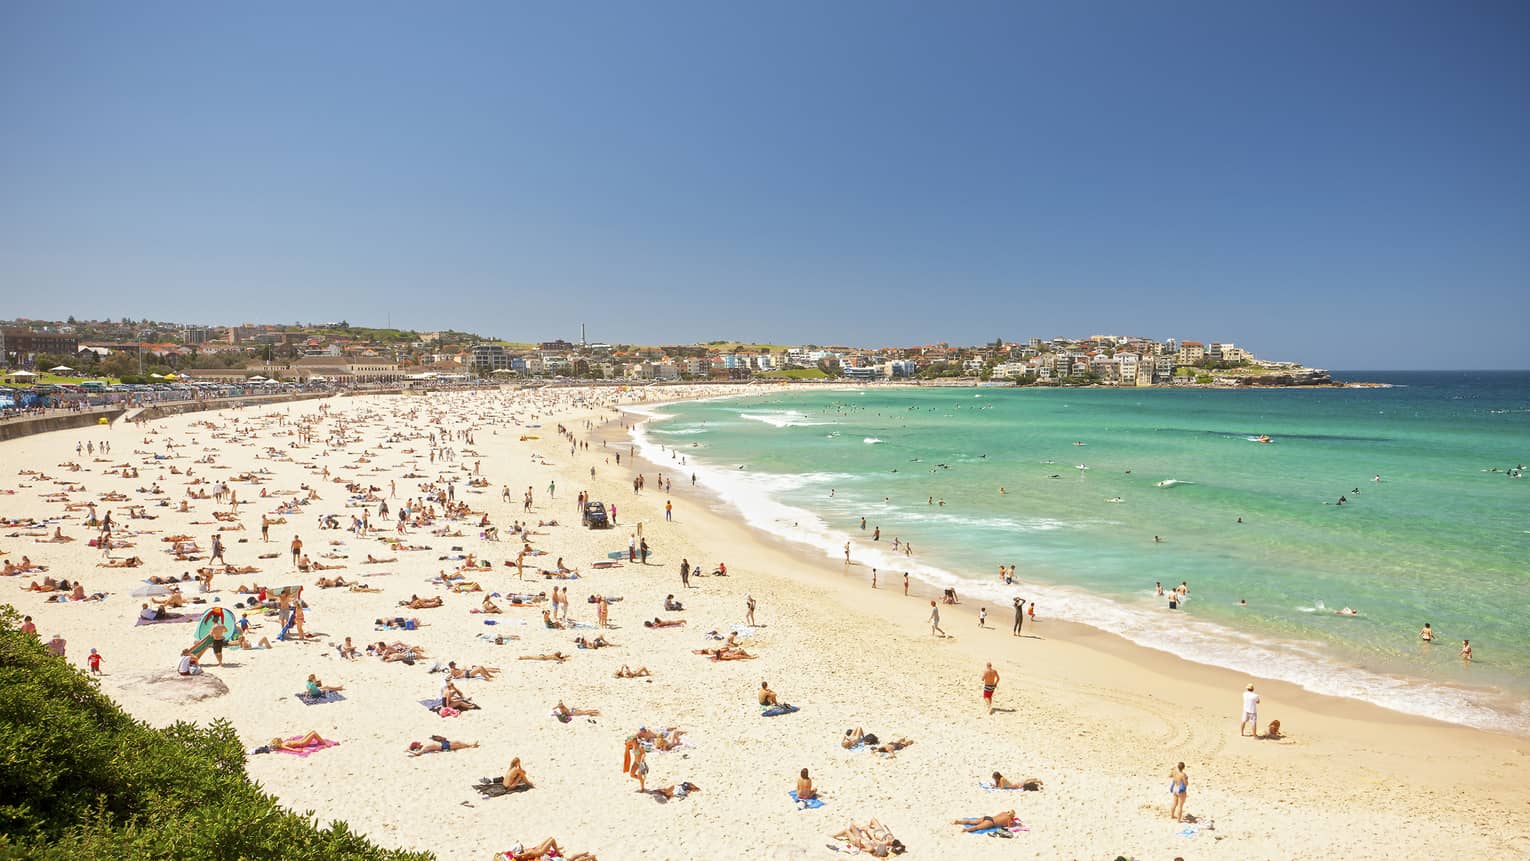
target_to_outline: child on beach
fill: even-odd
[[[87,660],[90,670],[93,675],[101,675],[101,669],[102,657],[96,648],[91,648]]]

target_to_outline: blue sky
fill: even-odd
[[[1519,2],[646,3],[258,4],[16,2],[0,6],[0,317],[131,316],[213,322],[320,320],[468,329],[512,339],[576,337],[581,320],[595,339],[646,343],[722,339],[879,345],[1110,333],[1234,341],[1265,355],[1339,368],[1530,366],[1530,4]]]

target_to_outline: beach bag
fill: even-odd
[[[439,715],[444,718],[457,716],[460,714],[459,710],[449,706],[443,706],[438,711]]]

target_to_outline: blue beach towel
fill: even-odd
[[[778,705],[766,709],[761,712],[761,716],[768,717],[779,716],[799,711],[798,706],[784,705]]]
[[[1001,792],[1020,791],[1018,787],[1008,788],[1001,788],[997,787],[991,783],[983,782],[979,782],[979,787],[989,792]]]
[[[824,801],[819,798],[814,798],[804,801],[798,798],[796,790],[791,790],[789,795],[795,803],[806,805],[804,809],[818,809],[824,806]]]
[[[345,697],[338,692],[332,692],[320,697],[310,697],[304,692],[299,692],[294,696],[306,705],[324,704],[333,702],[344,701]]]

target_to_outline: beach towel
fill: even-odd
[[[798,805],[799,809],[805,810],[818,809],[824,806],[825,802],[819,798],[813,798],[805,800],[799,799],[796,790],[791,790],[789,794],[793,801]]]
[[[321,750],[338,745],[339,741],[328,740],[324,740],[317,744],[310,745],[300,749],[282,748],[274,752],[290,754],[301,758],[305,758]],[[289,741],[297,741],[301,739],[301,736],[294,736],[287,739]]]
[[[793,713],[799,711],[799,707],[788,705],[778,705],[766,709],[761,712],[761,716],[768,717],[778,716]]]
[[[197,616],[189,614],[169,614],[165,617],[160,619],[146,619],[139,617],[134,626],[141,626],[176,623],[187,623],[196,621]]]
[[[529,790],[531,787],[523,784],[511,789],[506,789],[503,784],[503,777],[481,778],[473,787],[483,798],[492,798]]]
[[[299,692],[294,696],[306,705],[310,705],[323,704],[333,702],[344,701],[345,697],[337,692],[331,692],[323,696],[317,697],[309,697],[306,692]]]
[[[978,786],[988,792],[999,792],[1020,791],[1019,787],[1007,788],[1000,788],[988,782],[979,782]]]
[[[1188,825],[1177,832],[1177,836],[1189,839],[1196,837],[1199,831],[1199,826],[1192,825]]]

